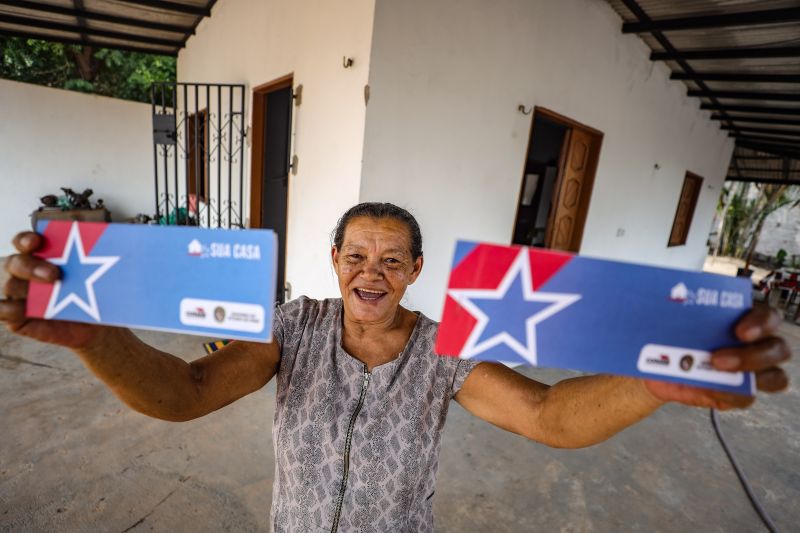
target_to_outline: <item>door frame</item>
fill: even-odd
[[[592,149],[588,157],[587,179],[581,197],[581,204],[578,216],[576,220],[576,229],[572,239],[574,252],[578,252],[581,245],[595,178],[604,135],[601,131],[556,112],[541,106],[534,106],[525,153],[526,162],[530,147],[534,141],[533,136],[535,122],[537,117],[542,117],[567,127],[559,159],[558,171],[553,189],[551,203],[551,210],[548,217],[545,248],[550,249],[552,241],[552,230],[555,201],[559,196],[561,192],[567,157],[567,152],[572,130],[579,129],[593,137]],[[517,210],[516,221],[519,209],[519,198],[517,204]],[[523,184],[525,170],[523,164]],[[514,230],[512,227],[512,241]]]
[[[264,162],[263,148],[265,129],[264,119],[266,108],[266,97],[268,93],[288,87],[293,87],[294,74],[292,73],[255,87],[252,91],[251,144],[250,215],[249,228],[260,228],[262,223],[262,186]],[[287,220],[286,225],[288,234],[288,204],[289,200],[287,191]]]

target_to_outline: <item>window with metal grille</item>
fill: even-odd
[[[688,171],[685,177],[668,243],[668,246],[674,246],[685,245],[689,232],[702,184],[703,178]]]

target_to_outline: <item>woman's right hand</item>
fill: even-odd
[[[7,259],[4,269],[11,275],[3,287],[4,300],[0,300],[0,320],[14,333],[32,338],[43,342],[55,344],[74,349],[84,348],[90,344],[100,332],[107,328],[97,325],[54,320],[47,320],[27,318],[25,314],[29,281],[52,283],[60,279],[61,273],[58,267],[33,255],[42,245],[44,241],[42,236],[33,232],[21,232],[14,238],[13,243],[18,252]]]

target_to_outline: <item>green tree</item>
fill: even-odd
[[[0,36],[0,77],[13,80],[143,102],[150,102],[150,87],[153,82],[174,82],[176,78],[176,61],[174,57],[49,42],[33,39]]]
[[[798,188],[786,185],[766,184],[735,183],[725,188],[724,215],[723,230],[720,236],[719,248],[724,255],[745,259],[747,269],[751,261],[766,219],[775,211],[784,207],[793,208],[800,205],[800,192]]]

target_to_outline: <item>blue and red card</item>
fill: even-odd
[[[435,348],[437,354],[462,358],[649,378],[748,395],[754,394],[754,376],[750,373],[717,371],[710,365],[710,353],[717,348],[740,345],[733,333],[734,324],[752,306],[750,280],[706,273],[646,266],[591,258],[548,250],[458,241],[449,280],[444,309]]]
[[[230,230],[177,226],[158,226],[59,221],[40,222],[37,231],[45,237],[45,244],[36,255],[60,266],[62,279],[54,284],[31,282],[27,302],[27,317],[55,319],[266,342],[270,340],[275,295],[276,239],[274,232],[267,230]]]

